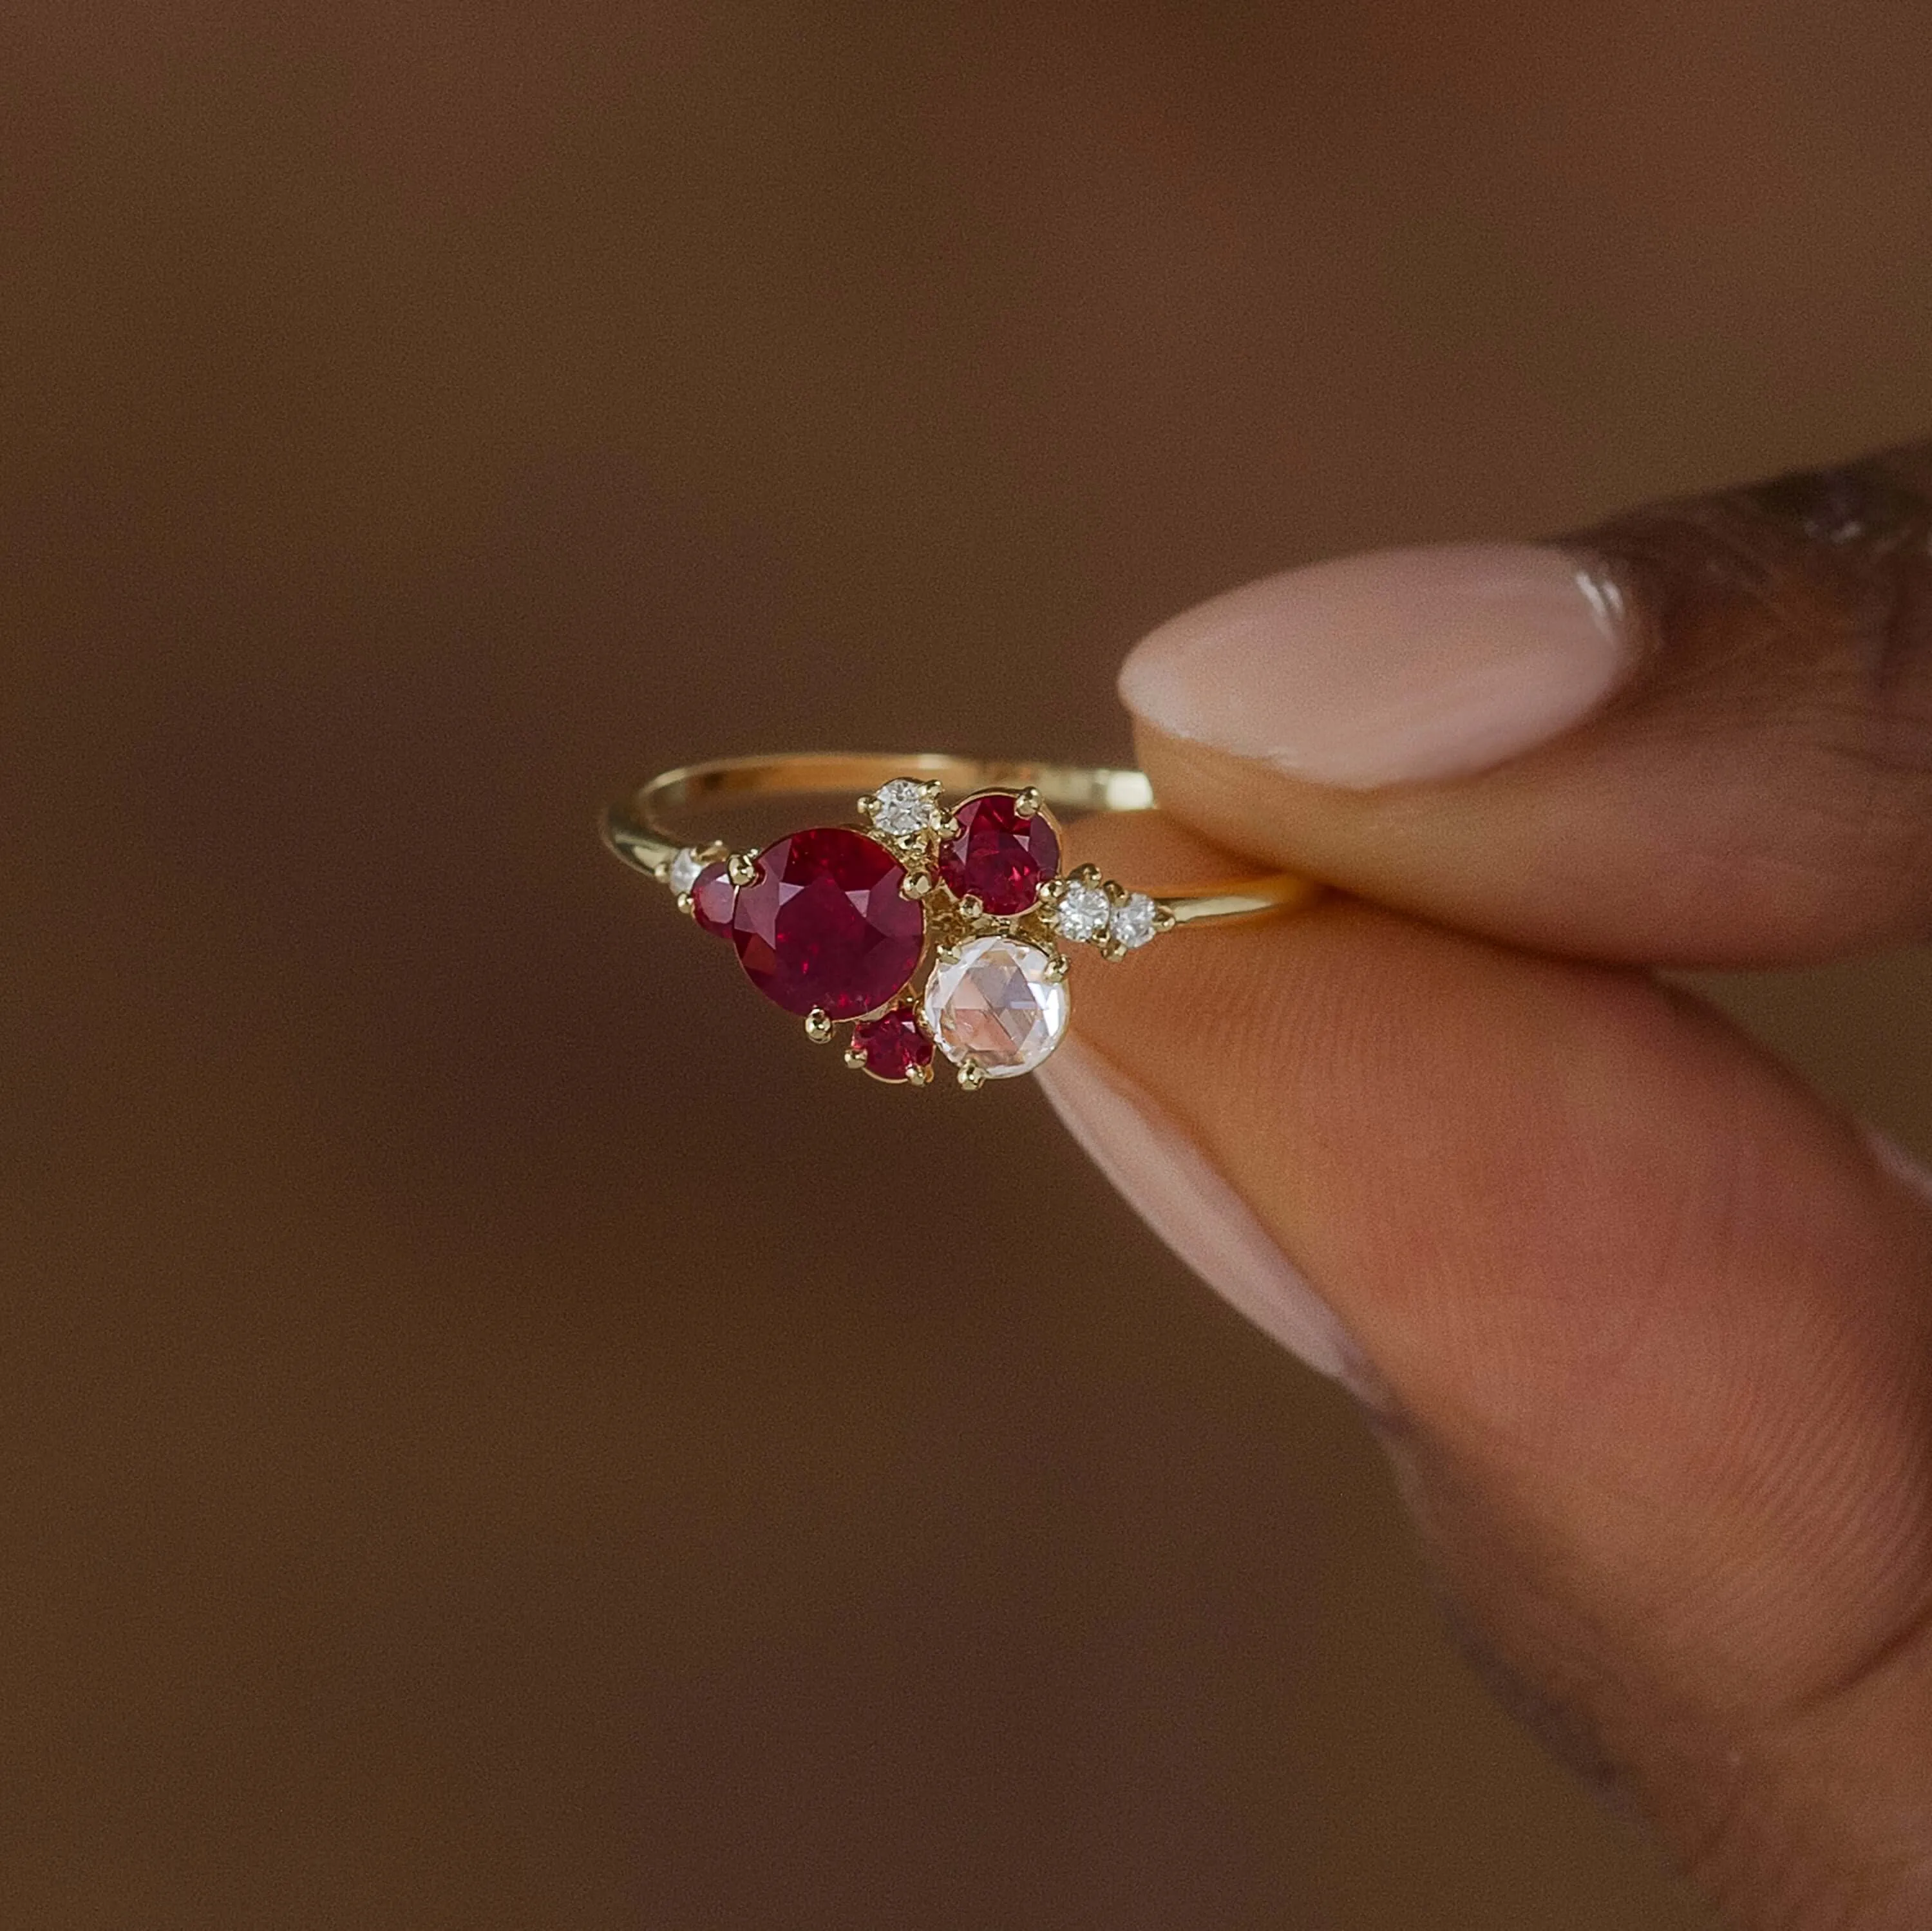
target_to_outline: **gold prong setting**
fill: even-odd
[[[896,844],[918,844],[940,824],[939,785],[936,781],[922,781],[908,777],[895,777],[880,786],[877,792],[862,797],[857,801],[860,814],[876,830]]]
[[[1106,939],[1115,901],[1094,866],[1082,866],[1069,878],[1054,881],[1056,889],[1049,909],[1054,929],[1060,935],[1074,942],[1096,944]]]
[[[1096,867],[1083,865],[1066,879],[1054,881],[1057,888],[1049,909],[1054,929],[1065,939],[1093,946],[1107,959],[1118,961],[1174,927],[1172,912],[1149,894],[1102,878]]]
[[[1092,865],[1060,872],[1058,830],[1037,788],[978,791],[947,809],[937,781],[893,776],[857,801],[865,831],[901,869],[896,896],[918,905],[926,935],[924,962],[885,1006],[848,1020],[815,1006],[802,1021],[808,1040],[823,1046],[842,1040],[842,1063],[881,1083],[926,1087],[944,1057],[963,1092],[1032,1071],[1056,1048],[1070,1018],[1070,947],[1084,945],[1111,960],[1122,959],[1174,925],[1172,912],[1150,896],[1103,878]],[[693,886],[706,897],[700,925],[730,935],[731,897],[759,879],[760,853],[715,845],[680,848],[657,872],[683,912],[694,911]]]
[[[931,1081],[934,1047],[931,1036],[924,1027],[915,1005],[902,997],[886,1011],[854,1023],[850,1033],[844,1057],[846,1065],[883,1083],[923,1086]]]
[[[671,854],[657,869],[656,875],[671,891],[681,910],[689,912],[694,887],[706,868],[725,857],[725,847],[713,842],[703,845],[686,845]]]

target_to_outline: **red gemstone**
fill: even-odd
[[[1024,818],[1018,812],[1015,794],[993,791],[967,799],[956,809],[960,833],[943,847],[938,859],[940,875],[956,896],[975,896],[989,914],[1004,917],[1025,911],[1034,903],[1040,886],[1056,874],[1060,856],[1057,835],[1043,812]]]
[[[731,938],[736,891],[723,864],[716,863],[706,865],[698,874],[691,888],[692,912],[697,923],[706,932],[722,938]]]
[[[875,1078],[890,1082],[904,1082],[915,1068],[929,1069],[934,1057],[934,1041],[925,1033],[911,1011],[899,1007],[878,1017],[855,1026],[850,1036],[851,1049],[865,1057],[866,1071]]]
[[[924,914],[920,904],[902,896],[905,870],[880,844],[850,828],[826,827],[804,830],[777,840],[759,856],[754,881],[736,893],[732,935],[741,963],[755,987],[781,1008],[801,1015],[820,1009],[832,1019],[851,1018],[884,1006],[903,987],[919,963],[924,944]]]

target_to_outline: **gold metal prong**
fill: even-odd
[[[1110,935],[1099,941],[1098,947],[1102,958],[1110,962],[1117,962],[1127,956],[1129,948]]]
[[[930,1084],[933,1076],[931,1066],[915,1062],[908,1065],[905,1076],[907,1083],[914,1086],[922,1087]]]
[[[860,814],[870,819],[877,809],[878,800],[874,794],[868,793],[859,797],[856,803]]]
[[[1038,788],[1029,786],[1017,794],[1015,799],[1014,809],[1017,815],[1023,819],[1029,819],[1037,814],[1041,806],[1042,800]]]
[[[957,815],[949,814],[940,819],[935,828],[938,837],[944,841],[950,841],[959,837],[962,829]]]
[[[804,1029],[808,1039],[815,1045],[829,1044],[833,1037],[833,1025],[828,1014],[822,1009],[814,1008],[806,1018]]]
[[[932,881],[929,874],[917,871],[908,871],[902,881],[900,889],[902,896],[909,900],[916,900],[924,898],[930,891]]]
[[[1070,969],[1070,962],[1066,956],[1056,948],[1049,955],[1046,971],[1048,979],[1055,983],[1064,981],[1067,977]]]
[[[978,896],[969,893],[963,896],[959,902],[959,909],[962,915],[969,920],[977,919],[984,915],[985,908],[982,902]]]
[[[960,1063],[957,1073],[958,1083],[962,1089],[969,1093],[977,1092],[983,1085],[986,1077],[983,1068],[976,1062],[969,1059]]]
[[[1056,905],[1065,897],[1070,881],[1061,878],[1054,878],[1042,881],[1036,896],[1036,905],[1047,907]]]
[[[694,914],[694,898],[689,892],[677,893],[675,901],[676,909],[688,917]]]
[[[1094,884],[1100,882],[1101,875],[1098,868],[1092,864],[1082,864],[1071,875],[1072,881],[1087,884]]]
[[[866,1053],[855,1047],[848,1047],[843,1055],[844,1062],[848,1068],[857,1071],[866,1071],[868,1062]]]
[[[1157,934],[1164,934],[1176,929],[1179,923],[1172,909],[1166,905],[1158,905],[1156,909],[1152,929]]]
[[[731,854],[726,860],[727,875],[732,885],[742,888],[751,885],[756,878],[757,853],[747,851]]]

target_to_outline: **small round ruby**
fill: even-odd
[[[1057,835],[1043,812],[1022,817],[1012,792],[991,791],[968,798],[956,809],[959,833],[941,848],[938,862],[940,876],[957,897],[976,896],[988,912],[1000,917],[1016,915],[1033,906],[1040,886],[1056,875],[1060,856]]]
[[[785,1010],[801,1015],[820,1010],[832,1020],[854,1017],[886,1005],[905,984],[920,962],[924,945],[924,913],[919,902],[904,897],[904,868],[878,842],[848,827],[822,827],[802,831],[774,842],[758,857],[754,881],[736,891],[731,932],[741,964],[757,989]]]
[[[881,1080],[904,1083],[916,1069],[929,1069],[934,1059],[934,1044],[910,1011],[900,1008],[854,1026],[850,1038],[851,1049],[864,1057],[866,1072]]]
[[[729,938],[732,935],[736,891],[723,863],[712,863],[704,866],[694,881],[690,893],[693,917],[700,927],[714,935]]]

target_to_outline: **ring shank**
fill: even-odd
[[[1036,789],[1046,806],[1070,813],[1143,811],[1156,804],[1150,781],[1140,770],[969,758],[924,752],[914,754],[813,753],[746,756],[709,761],[663,772],[605,812],[603,828],[606,843],[624,861],[658,879],[685,842],[665,824],[664,817],[724,798],[843,793],[854,797],[898,776],[938,782],[943,793],[959,797],[983,788]],[[1156,899],[1178,924],[1218,922],[1253,917],[1306,903],[1320,893],[1319,884],[1292,873],[1279,872],[1216,883]]]

